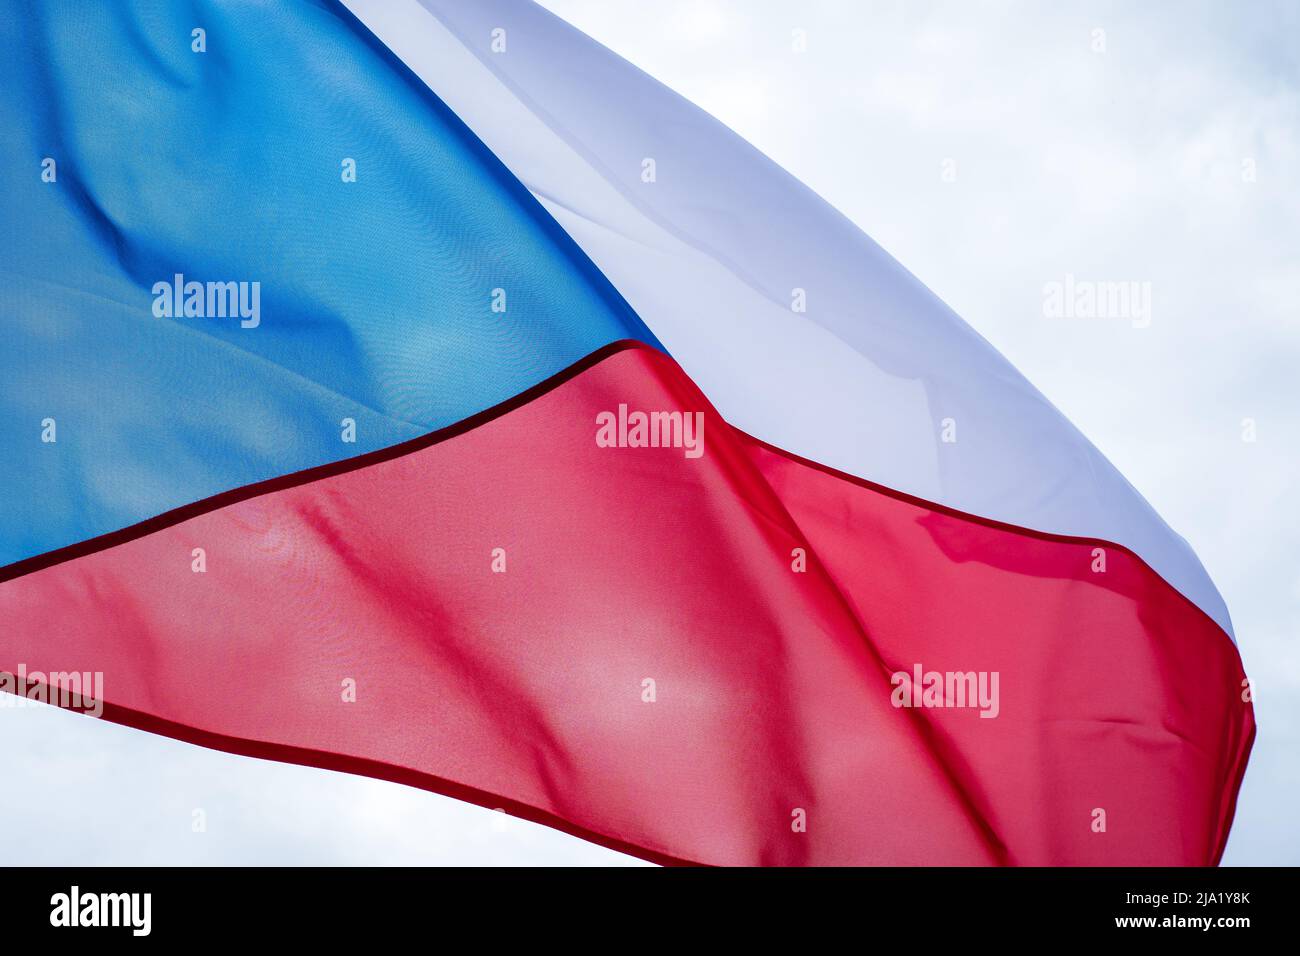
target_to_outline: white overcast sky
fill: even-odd
[[[1300,864],[1300,818],[1293,812],[1300,776],[1300,506],[1300,170],[1300,2],[1089,2],[831,2],[827,0],[546,0],[544,5],[722,120],[830,201],[885,247],[1007,356],[1097,444],[1198,552],[1229,604],[1248,673],[1256,682],[1259,730],[1225,863]],[[636,861],[538,826],[398,785],[219,754],[64,712],[0,710],[0,742],[8,773],[0,794],[4,863],[343,863],[598,864]],[[1046,319],[1042,286],[1068,273],[1083,279],[1150,281],[1153,315],[1147,329],[1121,321]],[[794,29],[806,30],[807,52],[791,51]],[[1256,420],[1257,441],[1240,440],[1245,418]],[[195,808],[206,812],[207,832],[191,832]],[[1255,182],[1242,177],[1245,160],[1254,161]],[[1095,52],[1096,30],[1104,30],[1105,52]]]

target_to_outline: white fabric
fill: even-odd
[[[595,262],[728,420],[747,432],[797,454],[955,509],[1041,531],[1103,539],[1125,545],[1232,634],[1227,608],[1195,555],[1112,465],[1009,363],[921,283],[842,215],[719,122],[548,12],[522,0],[347,0],[346,5],[456,113],[537,197]],[[807,313],[790,308],[795,288],[806,290]],[[942,422],[955,419],[957,442],[941,441]],[[642,182],[642,160],[655,159],[656,182]],[[505,29],[506,52],[492,52],[493,29]]]

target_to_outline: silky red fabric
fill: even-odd
[[[672,361],[653,349],[627,348],[472,430],[399,457],[243,500],[0,584],[0,670],[103,671],[107,718],[223,749],[386,777],[508,810],[655,860],[724,864],[1209,864],[1221,854],[1255,724],[1235,646],[1214,623],[1127,551],[1101,542],[1053,538],[956,515],[797,460],[728,427]],[[598,447],[596,416],[623,403],[631,410],[705,412],[704,455],[691,459],[682,448]],[[975,708],[894,707],[890,674],[922,670],[999,673],[998,716],[984,719]],[[192,571],[193,548],[205,549],[206,572]],[[505,549],[505,572],[493,571],[494,549]]]

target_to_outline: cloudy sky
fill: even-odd
[[[1300,7],[1293,2],[1006,3],[779,0],[547,0],[545,5],[729,125],[835,205],[916,274],[1012,361],[1083,430],[1197,551],[1229,603],[1247,671],[1255,679],[1258,734],[1225,863],[1300,864],[1300,821],[1291,810],[1300,778],[1300,510],[1293,495],[1300,482],[1300,168]],[[47,708],[0,712],[0,742],[10,772],[0,793],[6,863],[636,863],[631,859],[531,824],[398,785],[224,755]],[[1070,274],[1082,279],[1150,282],[1152,323],[1045,318],[1042,288]],[[806,51],[793,50],[794,30],[806,31]],[[193,832],[194,810],[204,811],[205,832]],[[1242,441],[1245,419],[1253,420],[1255,441]]]

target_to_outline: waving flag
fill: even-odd
[[[105,718],[218,749],[393,779],[508,811],[656,861],[718,864],[1214,864],[1222,853],[1255,725],[1226,607],[1194,554],[1080,433],[1000,355],[850,222],[716,121],[538,7],[504,0],[352,0],[348,3],[8,4],[0,17],[4,261],[0,265],[6,345],[0,352],[0,667],[14,692],[57,697],[76,674],[101,674]]]

